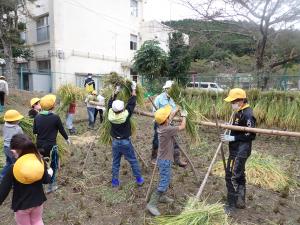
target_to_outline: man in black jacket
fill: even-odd
[[[251,154],[252,142],[255,138],[256,134],[239,131],[231,131],[230,135],[222,135],[221,138],[223,142],[229,142],[229,156],[226,169],[226,173],[225,177],[228,194],[227,195],[227,204],[225,208],[225,212],[228,213],[232,212],[236,208],[245,208],[246,181],[245,172],[245,165],[248,158]],[[228,97],[224,99],[226,102],[230,102],[235,113],[233,120],[233,125],[254,128],[256,123],[256,119],[253,115],[253,111],[247,103],[246,93],[243,89],[235,88],[230,91]]]
[[[126,108],[124,108],[124,102],[116,99],[117,95],[119,92],[120,87],[117,87],[115,93],[110,99],[108,105],[108,119],[111,124],[111,131],[110,133],[112,137],[112,151],[113,155],[112,170],[112,187],[117,187],[120,185],[119,178],[119,171],[121,158],[124,154],[125,159],[130,163],[132,170],[133,174],[136,179],[136,183],[140,186],[145,182],[142,176],[140,167],[137,159],[135,155],[134,148],[131,142],[131,126],[130,119],[134,111],[136,104],[136,83],[132,81],[132,95],[128,101]]]

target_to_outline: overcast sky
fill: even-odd
[[[179,3],[181,1],[179,0],[146,0],[146,2],[144,6],[144,17],[146,21],[149,20],[167,21],[170,20],[178,20],[186,18],[197,18],[197,16],[195,12],[194,11]],[[295,28],[300,29],[300,22],[298,22],[295,26]]]
[[[178,4],[178,1],[172,0],[147,0],[144,6],[144,16],[145,20],[152,20],[154,19],[159,21],[174,20],[182,19],[187,18],[191,18],[195,17],[193,11],[184,6],[180,4]]]

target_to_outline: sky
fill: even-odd
[[[159,21],[176,20],[187,18],[195,18],[194,12],[186,7],[178,3],[178,1],[174,0],[147,0],[144,6],[144,17],[146,21],[149,20],[154,20],[154,19]]]
[[[181,4],[180,5],[180,0],[143,0],[146,2],[144,6],[144,17],[146,21],[153,20],[163,21],[174,20],[178,20],[186,18],[197,18],[197,17],[196,13],[192,10]],[[300,21],[293,27],[295,28],[299,30],[300,30]]]

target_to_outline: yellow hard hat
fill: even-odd
[[[35,154],[31,153],[22,156],[16,161],[13,167],[13,174],[17,181],[23,184],[31,184],[40,180],[41,180],[44,174],[44,163],[39,160]]]
[[[30,101],[31,108],[33,106],[40,101],[40,98],[32,98]]]
[[[235,89],[231,89],[229,92],[228,97],[224,99],[224,101],[229,102],[231,102],[237,99],[245,99],[246,97],[246,93],[243,89],[237,88],[233,88]]]
[[[93,94],[91,95],[97,95],[97,91],[95,90],[94,89],[91,93]]]
[[[169,105],[168,105],[164,107],[159,109],[155,112],[155,121],[159,124],[161,124],[165,122],[170,115],[172,111],[172,107]]]
[[[45,110],[49,110],[53,108],[55,104],[56,98],[56,96],[52,94],[47,94],[49,95],[46,95],[40,99],[40,104],[42,109]]]
[[[4,115],[4,121],[9,122],[17,121],[22,119],[24,116],[20,114],[17,110],[8,110]]]

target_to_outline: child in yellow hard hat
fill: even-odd
[[[43,183],[49,183],[53,172],[51,168],[47,170],[47,165],[42,159],[34,143],[24,134],[15,134],[11,140],[11,150],[17,159],[14,165],[10,166],[0,185],[0,203],[1,205],[8,195],[11,189],[13,188],[12,206],[11,207],[15,213],[15,220],[18,225],[27,224],[43,225],[42,215],[43,209],[43,203],[47,200],[43,188]]]
[[[174,147],[175,141],[174,137],[178,134],[178,132],[185,129],[187,112],[182,110],[181,114],[182,120],[180,126],[171,126],[170,123],[174,115],[179,111],[178,109],[172,113],[172,108],[169,104],[164,107],[159,109],[155,113],[155,122],[159,125],[158,130],[159,147],[158,151],[157,162],[159,170],[160,177],[158,186],[156,190],[152,194],[150,200],[147,205],[147,208],[151,214],[159,217],[160,213],[157,207],[157,202],[166,203],[170,203],[174,201],[174,200],[166,196],[165,194],[169,186],[171,179],[171,175],[172,165],[174,161]]]
[[[57,142],[56,142],[58,131],[62,135],[68,144],[70,144],[69,138],[64,128],[60,117],[53,112],[54,108],[55,108],[56,96],[51,94],[49,94],[41,98],[40,102],[42,110],[39,114],[35,117],[33,125],[33,133],[37,135],[37,148],[40,150],[43,157],[47,157],[51,158],[51,165],[50,165],[54,172],[54,175],[53,175],[47,191],[47,193],[54,191],[58,188],[56,185],[56,173],[59,167],[59,160]]]
[[[28,111],[28,116],[31,118],[35,118],[36,115],[41,111],[40,98],[33,98],[30,100],[30,104],[31,108],[29,112]]]
[[[15,159],[10,150],[10,144],[12,137],[16,134],[23,133],[22,129],[18,124],[19,122],[23,117],[18,111],[14,110],[9,110],[4,114],[4,119],[5,123],[3,129],[3,137],[4,143],[3,145],[4,149],[4,153],[6,157],[6,163],[1,172],[0,177],[0,182],[9,169],[11,165],[15,162]]]

